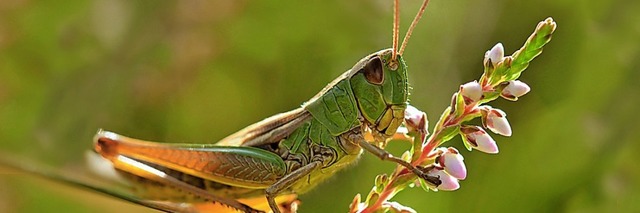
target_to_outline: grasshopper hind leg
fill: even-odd
[[[210,202],[217,203],[242,212],[253,213],[262,212],[240,202],[234,199],[216,196],[203,189],[182,181],[158,169],[137,160],[125,156],[119,155],[112,161],[115,168],[121,171],[126,172],[144,179],[150,180],[179,190],[192,195],[205,201]],[[157,206],[163,206],[167,208],[161,210],[169,212],[181,212],[189,209],[178,203],[166,204],[169,202],[144,201]]]

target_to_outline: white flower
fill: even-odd
[[[463,160],[464,160],[463,156],[453,147],[449,147],[442,155],[440,158],[441,164],[446,172],[457,179],[462,180],[466,178],[467,172],[466,167]]]
[[[507,81],[507,86],[502,90],[501,96],[509,100],[517,100],[517,98],[522,96],[526,94],[530,91],[530,87],[525,83],[517,80]]]
[[[483,114],[483,122],[486,127],[493,132],[505,136],[511,136],[512,132],[510,125],[506,117],[506,113],[500,109],[496,109],[489,107],[485,107]]]
[[[481,85],[476,81],[472,81],[474,82],[470,82],[466,83],[460,87],[460,92],[462,96],[470,100],[472,101],[470,102],[475,102],[479,101],[482,97],[483,93]]]
[[[429,170],[429,175],[432,176],[439,177],[440,181],[441,179],[441,183],[437,188],[438,190],[451,191],[456,190],[461,187],[460,186],[458,181],[459,180],[454,177],[450,175],[443,170],[438,168],[435,168],[430,171]]]
[[[501,43],[497,43],[496,45],[492,47],[492,49],[488,51],[485,55],[485,61],[486,59],[490,60],[494,67],[495,66],[504,60],[504,48],[502,44]]]
[[[495,154],[499,152],[498,147],[496,143],[481,127],[473,126],[467,126],[460,128],[465,137],[469,145],[473,148],[486,153]]]
[[[426,113],[421,111],[414,107],[410,105],[409,104],[405,110],[405,123],[409,131],[414,130],[421,132],[426,135],[429,134],[427,129],[428,127],[427,121],[427,117]]]
[[[383,208],[384,207],[388,207],[393,210],[390,212],[407,213],[417,213],[417,211],[409,207],[403,205],[397,202],[389,201],[382,203]]]

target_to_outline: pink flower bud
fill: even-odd
[[[430,176],[434,176],[439,177],[440,181],[441,179],[441,183],[437,188],[438,190],[451,191],[456,190],[461,187],[460,186],[458,180],[447,173],[443,170],[439,168],[433,168],[429,173]]]
[[[489,107],[485,107],[483,114],[483,123],[488,129],[497,134],[505,136],[511,136],[512,132],[510,125],[506,117],[506,113],[501,110]]]
[[[427,128],[428,128],[427,119],[427,114],[410,105],[409,104],[405,110],[405,123],[408,129],[408,131],[415,130],[421,132],[426,135],[429,134]]]
[[[496,66],[496,65],[504,60],[504,48],[502,44],[501,43],[497,43],[496,45],[492,47],[492,49],[488,51],[485,55],[485,61],[486,59],[490,60],[493,65]]]
[[[480,127],[476,126],[466,126],[461,128],[461,132],[463,133],[467,141],[471,147],[478,150],[486,153],[495,154],[499,152],[496,142]]]
[[[453,147],[449,147],[443,154],[440,158],[440,163],[444,168],[447,173],[457,179],[462,180],[466,178],[467,172],[466,167],[463,160],[464,160],[463,156]]]
[[[464,98],[471,100],[469,101],[471,102],[476,102],[478,101],[482,98],[483,94],[482,88],[480,84],[476,81],[472,81],[474,82],[469,82],[463,85],[462,84],[460,88],[460,92]]]
[[[502,90],[501,96],[509,100],[517,100],[517,98],[522,96],[526,94],[530,91],[530,87],[526,84],[523,82],[517,80],[507,81],[507,86]]]

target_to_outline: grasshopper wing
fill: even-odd
[[[305,122],[312,118],[310,112],[301,107],[284,113],[277,114],[247,127],[223,139],[217,143],[217,145],[226,146],[257,146],[279,142],[282,139],[289,135],[298,127]]]

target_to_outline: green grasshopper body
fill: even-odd
[[[196,200],[208,200],[221,203],[243,211],[255,210],[233,199],[248,198],[266,195],[271,208],[277,212],[275,197],[282,194],[295,194],[304,193],[358,158],[364,148],[382,158],[397,162],[402,161],[365,141],[365,134],[371,134],[376,141],[383,142],[394,135],[403,121],[408,98],[408,86],[406,65],[399,54],[396,60],[392,60],[393,50],[387,49],[372,54],[362,59],[352,68],[333,81],[314,97],[297,109],[276,115],[250,126],[214,144],[174,144],[147,142],[129,138],[101,130],[96,137],[94,150],[113,163],[115,168],[126,174],[135,181],[141,198],[153,200],[167,200],[177,202],[192,202]],[[423,174],[418,174],[437,185],[437,181]],[[145,166],[161,171],[165,176],[154,171],[148,171]],[[182,190],[166,190],[167,185]],[[421,173],[414,168],[415,173]]]

